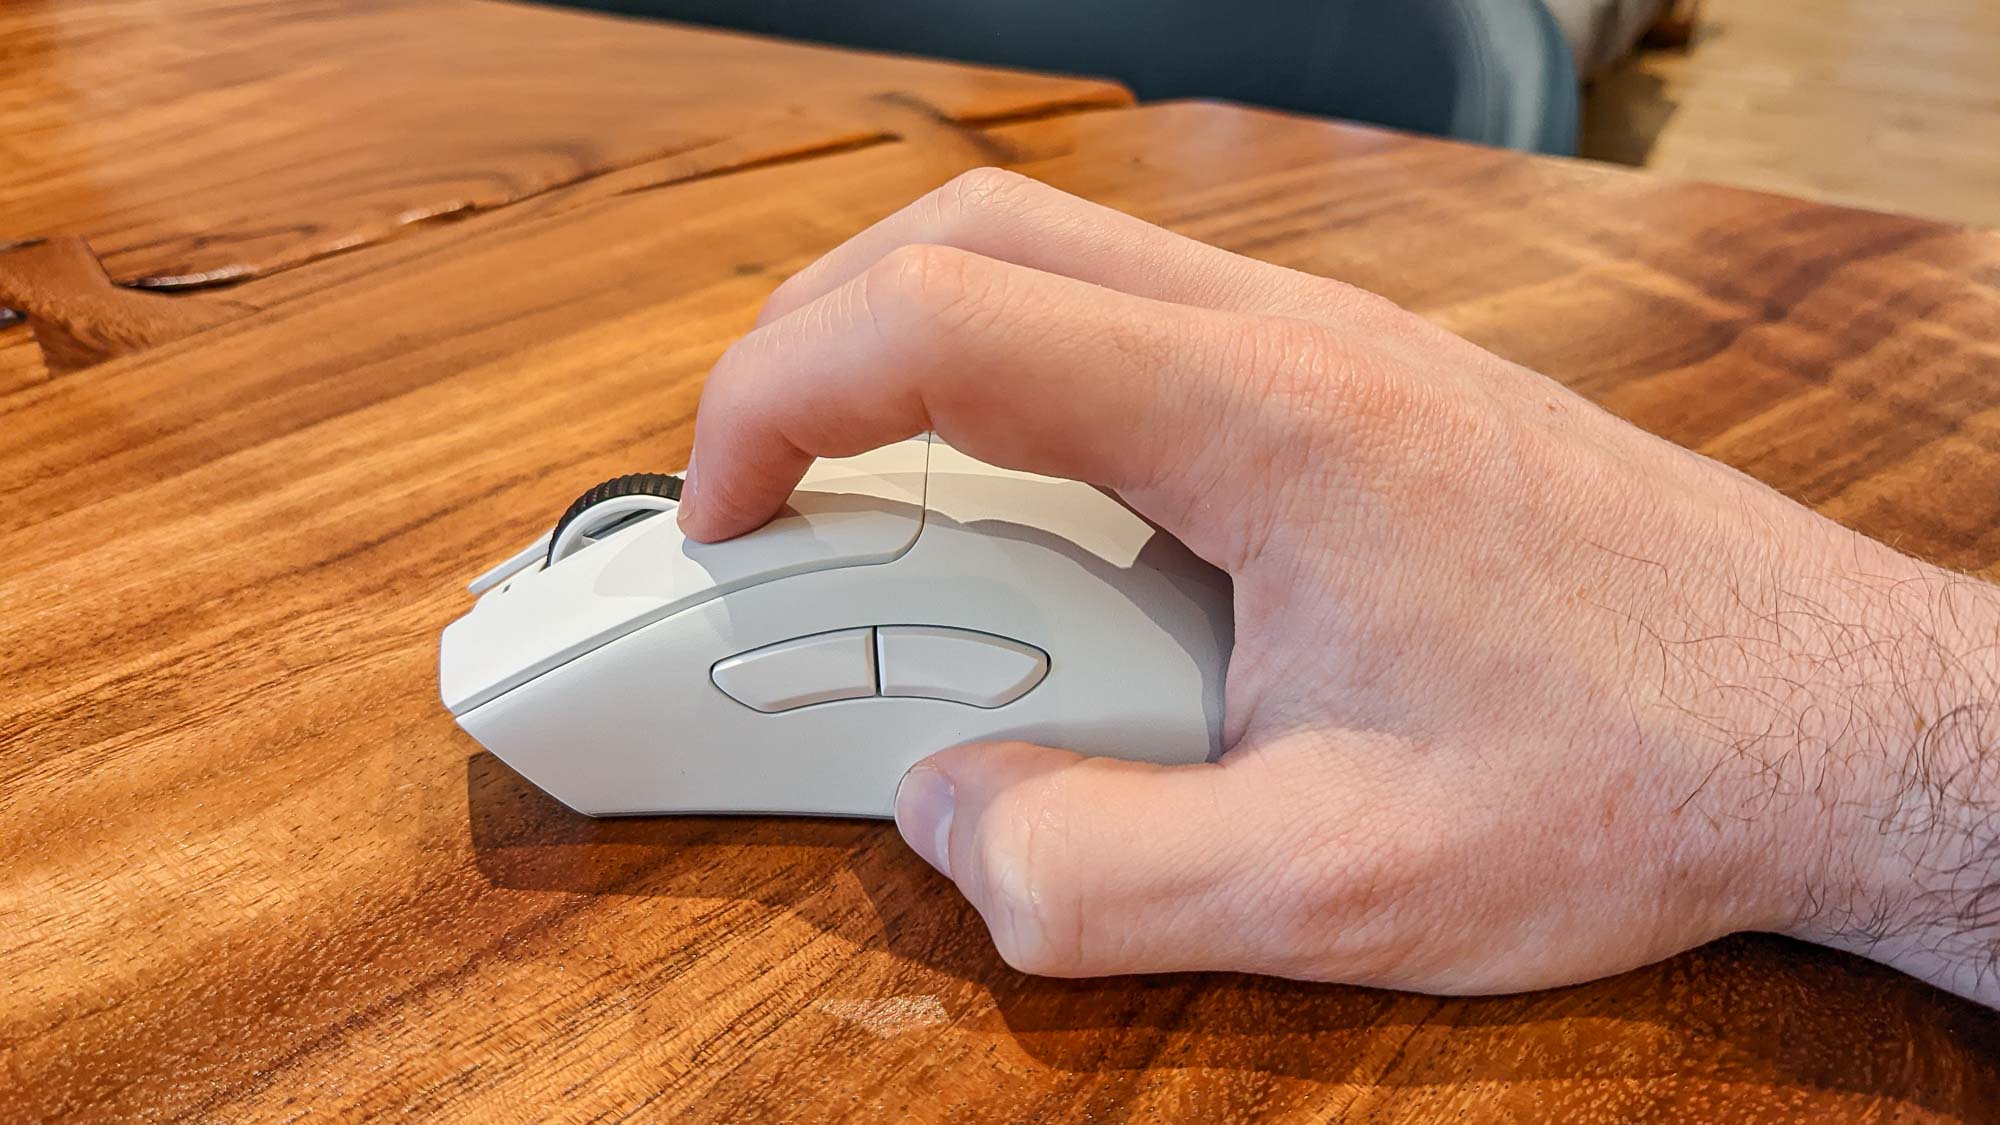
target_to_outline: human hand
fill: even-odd
[[[930,429],[977,458],[1106,486],[1234,578],[1236,638],[1225,694],[1229,752],[1215,764],[1163,768],[1020,744],[963,745],[919,763],[898,791],[898,824],[909,843],[969,896],[1010,964],[1053,976],[1221,968],[1450,993],[1513,991],[1588,979],[1649,962],[1735,930],[1777,930],[1867,953],[1990,1004],[2000,1002],[2000,596],[1990,587],[1912,560],[1812,513],[1747,477],[1630,426],[1557,385],[1363,291],[1201,245],[1006,172],[965,175],[854,238],[784,284],[710,375],[680,521],[692,537],[712,541],[756,528],[780,507],[814,456],[847,456]]]

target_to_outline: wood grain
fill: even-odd
[[[27,240],[0,249],[0,306],[17,310],[34,336],[49,372],[61,373],[86,367],[116,355],[138,351],[213,326],[248,311],[248,307],[222,298],[183,296],[177,298],[115,286],[82,239],[72,236]]]
[[[1171,104],[1005,125],[980,144],[914,140],[613,194],[584,183],[227,290],[254,313],[0,400],[0,855],[0,974],[13,985],[0,1018],[0,1120],[351,1118],[405,1114],[479,1120],[1216,1120],[1386,1115],[1422,1119],[1989,1119],[2000,1098],[2000,1018],[1869,963],[1772,938],[1739,937],[1609,981],[1520,997],[1455,1001],[1213,974],[1060,983],[1023,977],[999,963],[976,916],[882,824],[757,818],[591,821],[566,813],[460,734],[435,698],[435,634],[468,603],[460,583],[541,530],[581,486],[620,471],[681,463],[703,373],[779,278],[966,163],[1002,150],[1029,173],[1228,247],[1376,288],[1662,432],[1741,466],[1859,528],[1967,570],[2000,570],[2000,238],[1948,227],[1224,107]]]
[[[65,235],[84,240],[118,284],[162,291],[239,282],[617,171],[625,184],[662,183],[969,122],[1130,102],[1116,84],[882,56],[483,0],[367,0],[278,4],[236,0],[30,0],[0,8],[0,243]],[[58,352],[35,367],[0,325],[0,387],[35,381],[115,353],[49,330]],[[100,317],[102,343],[157,342],[169,321],[142,301],[123,301],[137,321],[128,327]],[[23,281],[46,299],[69,305],[92,296],[63,292],[67,272]]]
[[[741,161],[851,144],[879,133],[863,106],[881,94],[900,94],[952,119],[976,120],[1062,106],[1119,104],[1130,99],[1116,84],[851,52],[486,0],[323,0],[278,4],[241,0],[30,0],[0,10],[0,124],[8,134],[0,180],[0,238],[74,234],[87,238],[116,280],[156,287],[190,286],[242,277],[507,202],[595,174],[710,150],[696,166],[712,171]]]

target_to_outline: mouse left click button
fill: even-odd
[[[711,681],[728,696],[761,712],[776,713],[820,703],[874,696],[877,692],[874,632],[870,627],[817,634],[761,647],[718,661],[711,669]]]

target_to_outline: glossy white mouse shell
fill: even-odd
[[[545,567],[537,560],[491,591],[442,634],[440,692],[461,726],[501,759],[571,808],[592,815],[711,812],[891,816],[899,777],[922,756],[970,740],[1023,739],[1096,754],[1184,764],[1220,753],[1224,675],[1233,638],[1228,579],[1108,495],[1086,485],[996,468],[925,437],[852,458],[817,462],[781,516],[754,533],[720,544],[686,541],[669,514],[643,519]],[[879,654],[861,686],[872,694],[763,712],[723,691],[786,693],[842,660],[834,679]],[[1005,698],[991,677],[1019,677],[1025,668],[1033,685],[1003,706],[875,694],[928,682],[977,699]],[[731,661],[742,654],[824,634],[839,634],[806,659]],[[891,647],[885,638],[915,635],[1005,642]],[[808,682],[785,703],[815,697]]]

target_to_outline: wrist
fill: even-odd
[[[1675,819],[1707,847],[1732,893],[1713,905],[1715,930],[1767,929],[1868,956],[1981,1002],[2000,1007],[2000,588],[1914,560],[1746,483],[1742,489],[1709,489],[1681,529],[1678,566],[1656,568],[1657,590],[1637,600],[1635,652],[1644,681],[1642,735],[1678,750]]]
[[[1796,717],[1799,791],[1789,816],[1792,839],[1775,842],[1790,859],[1783,879],[1792,886],[1788,934],[1876,959],[1983,1003],[2000,1005],[2000,589],[1917,561],[1856,537],[1848,546],[1857,563],[1828,575],[1823,603],[1832,628],[1794,654],[1793,671],[1815,696],[1811,715]]]

